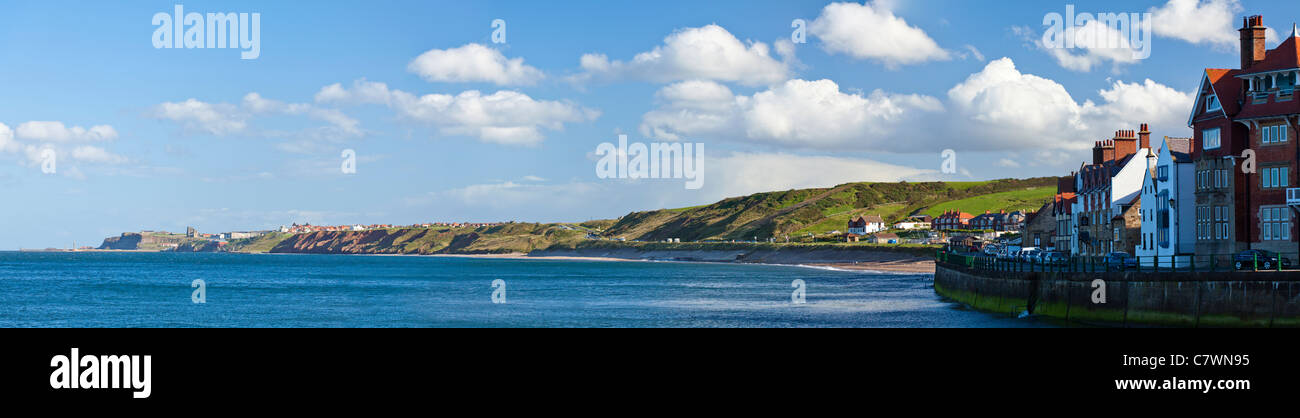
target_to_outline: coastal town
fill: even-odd
[[[1294,212],[1300,207],[1300,189],[1293,178],[1300,160],[1295,132],[1300,121],[1300,101],[1295,100],[1295,90],[1300,84],[1300,30],[1294,26],[1274,49],[1266,49],[1266,29],[1260,14],[1243,18],[1240,30],[1240,68],[1205,68],[1187,120],[1191,136],[1164,136],[1160,144],[1152,143],[1152,133],[1144,123],[1135,130],[1116,130],[1113,137],[1094,141],[1091,159],[1080,164],[1079,169],[1059,178],[1056,194],[1043,207],[1025,216],[1017,260],[1049,263],[1074,257],[1101,258],[1107,264],[1121,269],[1141,266],[1194,269],[1228,265],[1238,269],[1289,269],[1299,251]],[[989,226],[970,214],[953,212],[935,220],[936,228],[974,229]],[[977,238],[952,242],[955,247],[1005,257],[1007,244]]]

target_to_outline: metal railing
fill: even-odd
[[[999,257],[978,252],[945,251],[941,250],[936,253],[937,264],[987,271],[1022,272],[1137,272],[1145,273],[1257,271],[1293,271],[1300,268],[1295,262],[1300,259],[1300,253],[1283,253],[1272,256],[1257,254],[1243,256],[1239,254],[1196,254],[1131,257],[1123,259],[1101,256],[1071,256],[1063,258],[1017,258]]]

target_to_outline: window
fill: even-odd
[[[1286,207],[1275,207],[1261,207],[1260,212],[1260,240],[1290,240],[1291,220],[1291,210]]]
[[[1202,143],[1204,149],[1216,149],[1220,147],[1221,138],[1220,137],[1220,128],[1211,128],[1202,130]]]
[[[1282,143],[1287,141],[1287,130],[1285,125],[1275,125],[1273,126],[1264,126],[1261,135],[1261,141],[1263,144]]]
[[[1206,97],[1206,112],[1220,110],[1221,108],[1219,101],[1215,95],[1210,95]]]

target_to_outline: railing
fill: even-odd
[[[1221,254],[1209,255],[1199,254],[1147,256],[1133,257],[1121,260],[1104,256],[1073,256],[1065,258],[1023,258],[1001,257],[973,252],[956,252],[939,250],[936,255],[936,264],[986,271],[1021,272],[1137,272],[1144,273],[1187,272],[1270,271],[1294,271],[1300,268],[1294,261],[1300,260],[1300,253],[1284,253],[1273,257],[1256,254],[1242,257],[1237,254]]]

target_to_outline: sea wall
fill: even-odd
[[[943,264],[936,266],[934,286],[937,293],[980,310],[1010,314],[1025,312],[1073,322],[1126,326],[1224,327],[1300,327],[1300,275],[1295,272],[1165,272],[1157,273],[1117,272],[1108,273],[1008,272],[975,271]],[[1093,303],[1093,282],[1096,278],[1104,281],[1106,303]]]

